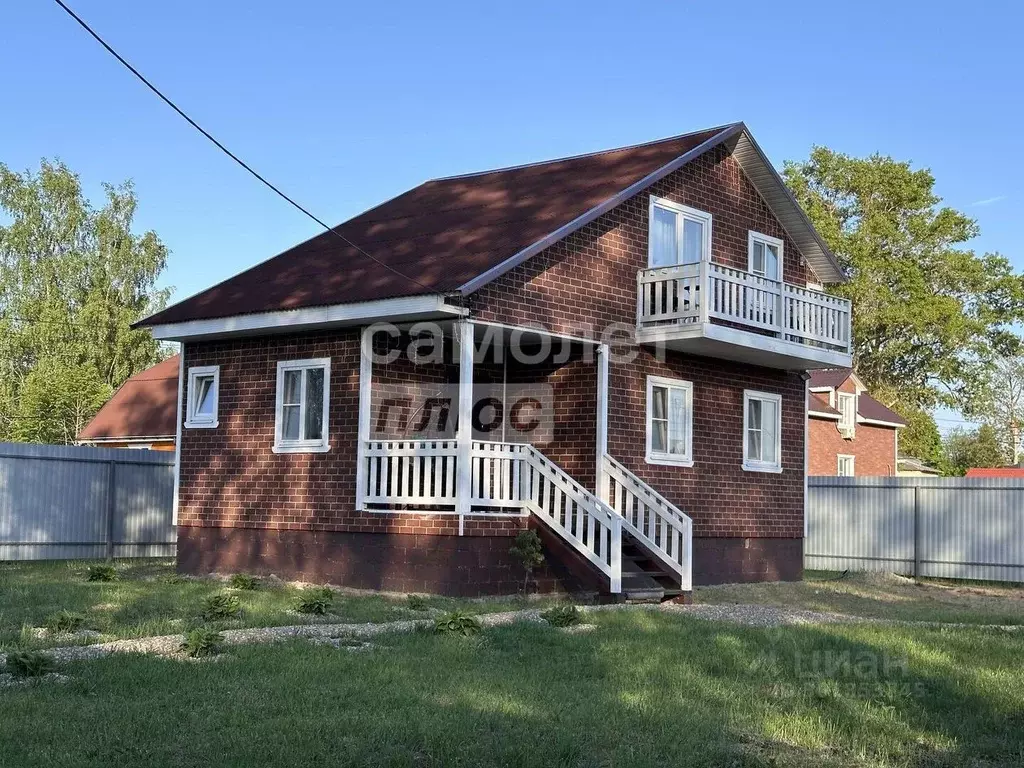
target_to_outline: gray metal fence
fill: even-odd
[[[24,560],[114,557],[169,557],[175,554],[176,538],[172,518],[174,455],[170,453],[137,450],[0,443],[0,560]]]
[[[805,568],[828,570],[886,571],[932,577],[1024,582],[1024,480],[1004,479],[889,477],[809,477],[808,486],[807,535],[805,541]]]

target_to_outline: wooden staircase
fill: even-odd
[[[649,553],[633,536],[624,533],[622,543],[622,594],[627,602],[661,602],[679,597],[684,594],[677,574],[663,565],[660,560]]]

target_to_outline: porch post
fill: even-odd
[[[596,454],[595,481],[595,493],[602,501],[609,503],[609,491],[607,478],[604,472],[604,458],[607,452],[608,414],[608,378],[609,374],[608,361],[609,348],[607,344],[599,344],[597,348],[597,397]]]
[[[458,321],[455,326],[455,333],[459,351],[459,388],[458,407],[456,509],[459,516],[459,524],[460,536],[463,531],[465,515],[469,513],[471,507],[470,500],[472,488],[472,466],[471,455],[472,433],[474,331],[473,325],[467,321]]]
[[[366,482],[366,461],[365,454],[370,433],[372,366],[372,350],[373,327],[368,325],[362,329],[360,344],[360,366],[357,450],[355,511],[363,511],[365,504]]]

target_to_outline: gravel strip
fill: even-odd
[[[710,621],[724,621],[754,627],[772,627],[817,624],[844,623],[862,623],[869,620],[860,617],[796,609],[785,609],[760,605],[745,605],[741,604],[719,605],[691,604],[687,605],[665,604],[660,608],[667,613],[676,613]]]

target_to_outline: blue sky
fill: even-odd
[[[178,0],[172,3],[68,0],[94,28],[205,127],[282,188],[331,224],[345,219],[428,178],[607,148],[744,119],[774,163],[803,158],[815,142],[858,156],[878,151],[931,168],[945,202],[977,218],[983,231],[973,248],[1000,251],[1024,270],[1024,159],[1009,146],[1024,117],[1024,64],[1019,54],[1024,10],[1010,2],[727,3],[365,3]],[[317,227],[238,168],[153,96],[49,0],[8,0],[0,6],[0,71],[5,72],[0,123],[0,161],[20,170],[57,155],[80,174],[88,193],[96,194],[102,181],[134,180],[140,200],[138,225],[155,230],[172,250],[166,278],[180,299],[316,233]]]

